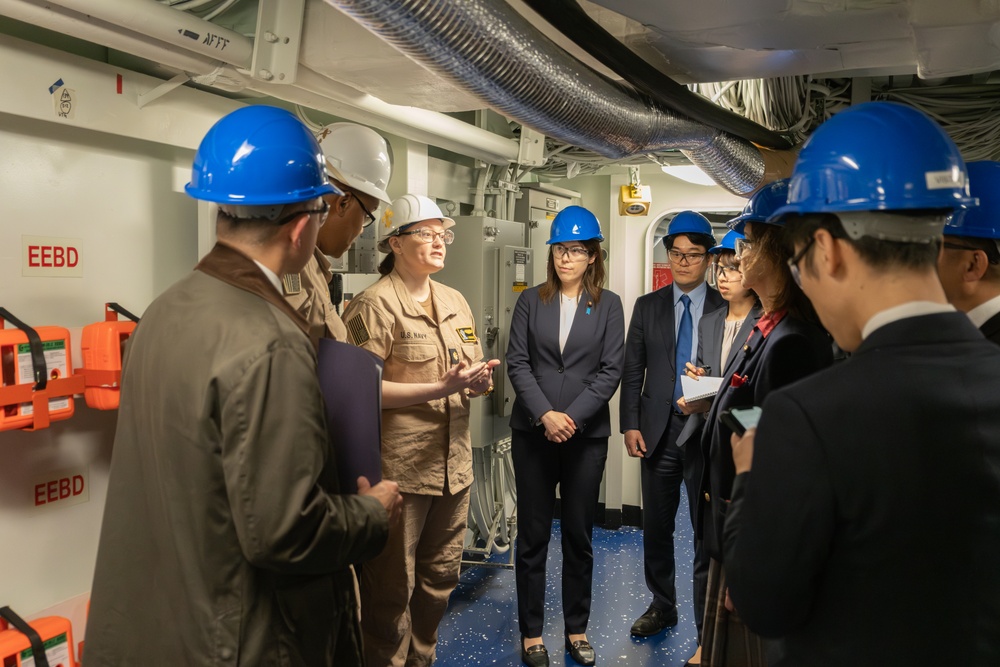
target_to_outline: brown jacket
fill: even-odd
[[[423,309],[410,295],[395,270],[355,297],[343,314],[352,342],[369,350],[385,360],[383,379],[396,382],[436,382],[452,364],[463,359],[471,363],[481,360],[483,353],[475,332],[475,322],[467,302],[458,291],[436,282],[431,282],[436,321],[428,317]],[[446,487],[452,495],[472,484],[472,458],[469,428],[469,399],[463,391],[446,397],[407,407],[383,410],[382,431],[383,477],[397,482],[403,493],[442,495]]]
[[[327,439],[323,405],[315,372],[316,356],[301,319],[247,256],[219,243],[189,276],[174,285],[150,305],[129,342],[122,382],[123,389],[87,630],[85,666],[170,665],[337,666],[362,664],[350,564],[370,558],[381,550],[387,537],[387,514],[375,498],[337,495],[337,476]]]

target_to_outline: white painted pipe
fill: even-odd
[[[311,107],[363,124],[369,125],[411,140],[432,145],[493,164],[506,165],[517,160],[519,147],[516,141],[479,128],[444,114],[413,107],[390,104],[378,98],[326,77],[300,64],[294,87],[326,100],[323,105],[305,104]],[[249,84],[252,89],[290,101],[296,101],[287,86],[256,81]]]
[[[29,0],[0,0],[0,14],[28,23],[120,50],[189,73],[204,76],[223,75],[227,81],[243,84],[248,89],[374,127],[411,140],[432,145],[493,164],[505,165],[517,159],[518,149],[516,142],[442,114],[413,107],[393,105],[341,83],[335,82],[303,66],[299,67],[296,84],[292,86],[266,83],[241,74],[229,67],[220,72],[220,62],[178,50],[167,44],[48,3],[41,5]]]
[[[27,0],[0,0],[0,15],[82,39],[97,44],[142,57],[167,66],[190,73],[205,75],[214,71],[223,63],[191,55],[168,44],[142,36],[136,33],[124,32],[105,23],[47,2],[40,4]]]
[[[241,34],[214,24],[187,13],[159,3],[154,0],[47,0],[51,3],[89,17],[110,23],[185,49],[246,69],[251,67],[253,51],[253,40]]]

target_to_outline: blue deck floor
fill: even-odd
[[[657,636],[645,639],[632,638],[629,633],[630,625],[647,607],[651,599],[644,582],[642,558],[642,531],[627,526],[617,530],[594,529],[595,566],[593,598],[588,637],[596,649],[598,666],[646,667],[650,666],[681,667],[694,651],[696,644],[692,606],[691,571],[693,554],[692,536],[685,497],[677,514],[676,552],[679,625]],[[463,572],[460,584],[451,597],[448,611],[440,627],[436,666],[444,667],[469,667],[479,665],[517,666],[520,662],[514,574],[512,570],[473,566]],[[561,571],[559,521],[555,521],[549,550],[547,574],[545,641],[553,667],[576,665],[564,649],[560,585]]]

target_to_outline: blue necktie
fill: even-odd
[[[689,362],[692,348],[692,318],[690,310],[691,299],[685,294],[680,297],[684,307],[677,334],[675,350],[675,381],[672,410],[678,410],[676,403],[683,395],[681,379],[684,373],[685,365]]]

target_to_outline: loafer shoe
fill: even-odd
[[[676,626],[678,621],[677,615],[676,611],[669,612],[650,606],[645,613],[636,620],[632,626],[630,631],[632,635],[643,637],[653,636],[661,632],[666,628]]]
[[[525,648],[524,644],[522,639],[521,648],[521,659],[524,664],[530,667],[549,667],[549,657],[548,652],[544,644],[538,644]]]
[[[567,636],[566,641],[566,647],[574,661],[581,665],[594,665],[596,661],[596,656],[595,651],[587,640],[579,640],[571,641]]]

